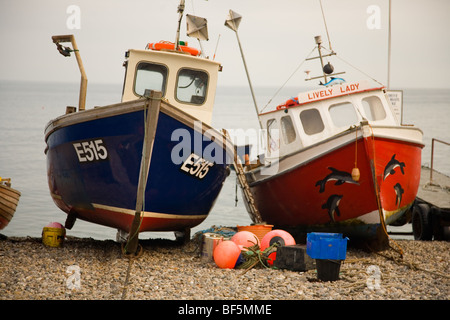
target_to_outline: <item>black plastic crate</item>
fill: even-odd
[[[274,263],[274,266],[281,269],[286,269],[294,271],[305,271],[315,269],[315,261],[307,255],[306,250],[306,245],[301,245],[298,244],[294,245],[284,246],[277,248],[276,259]]]

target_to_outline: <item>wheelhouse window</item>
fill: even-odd
[[[292,120],[290,116],[285,116],[281,118],[281,128],[284,144],[289,144],[295,140],[296,136],[295,130],[294,127]]]
[[[384,109],[383,105],[379,97],[375,96],[370,96],[363,99],[362,100],[362,104],[364,111],[365,114],[369,121],[375,121],[382,120],[386,118],[386,113]]]
[[[145,62],[140,62],[137,67],[135,83],[134,88],[135,93],[140,96],[144,95],[146,89],[158,91],[162,92],[163,96],[165,95],[167,74],[168,73],[167,68],[163,65]]]
[[[320,114],[318,110],[316,109],[306,109],[308,110],[303,110],[300,114],[300,119],[304,130],[306,134],[311,135],[313,135],[322,132],[324,129],[324,124]]]
[[[184,68],[179,71],[177,79],[176,94],[176,99],[183,103],[188,103],[197,105],[201,105],[205,102],[206,98],[207,88],[209,78],[207,73],[203,71],[199,70],[188,69]]]
[[[345,127],[353,125],[358,123],[358,118],[354,106],[349,102],[343,102],[345,103],[334,104],[329,107],[329,111],[331,118],[333,122],[336,127]]]
[[[279,148],[279,130],[278,125],[276,119],[269,119],[267,122],[267,132],[268,144],[268,148],[271,153],[278,150]]]

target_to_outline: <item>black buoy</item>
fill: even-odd
[[[331,74],[334,70],[334,68],[330,63],[329,61],[323,68],[323,72],[327,74]]]

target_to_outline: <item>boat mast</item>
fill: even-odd
[[[240,40],[238,34],[238,29],[242,16],[231,10],[229,10],[229,14],[225,22],[225,26],[226,26],[235,32],[240,51],[245,70],[254,104],[255,109],[261,129],[262,127],[261,121],[259,117],[259,112],[254,92],[252,84],[250,78],[248,70]]]
[[[390,89],[390,74],[391,56],[391,0],[389,0],[389,11],[388,18],[389,16],[388,33],[388,63],[387,82],[387,89]]]
[[[177,11],[179,14],[178,25],[176,35],[175,46],[175,50],[178,51],[179,51],[179,43],[180,33],[181,21],[182,19],[185,6],[185,0],[181,0],[179,5],[178,7],[178,11]]]
[[[314,57],[305,59],[305,61],[316,59],[320,59],[322,70],[322,76],[310,77],[308,71],[306,81],[322,78],[323,76],[324,80],[323,85],[327,84],[328,80],[327,79],[327,74],[332,78],[337,75],[343,74],[346,72],[340,72],[334,73],[334,67],[328,62],[325,66],[322,58],[331,56],[336,55],[332,48],[329,34],[325,16],[321,0],[319,0],[323,20],[324,24],[329,45],[329,50],[332,51],[328,54],[323,55],[321,49],[322,39],[320,35],[314,37],[316,42],[319,55],[318,57]]]
[[[322,70],[323,75],[324,79],[324,83],[327,83],[327,77],[325,72],[324,69],[323,59],[321,51],[321,42],[322,44],[321,36],[315,36],[315,41],[318,46],[319,57],[320,59]]]

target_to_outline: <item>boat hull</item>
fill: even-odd
[[[46,130],[48,183],[51,195],[57,206],[69,215],[70,220],[77,218],[129,232],[136,210],[137,193],[145,129],[144,112],[145,102],[141,100],[104,107],[64,116],[49,123]],[[209,214],[229,172],[227,158],[232,156],[232,145],[222,135],[172,106],[162,102],[157,125],[143,203],[143,209],[139,231],[179,231],[199,225]]]
[[[398,139],[394,136],[389,138],[360,133],[355,136],[355,129],[280,159],[278,173],[265,177],[255,171],[247,173],[247,179],[257,207],[263,221],[285,229],[303,231],[341,232],[349,236],[364,237],[376,237],[381,223],[380,216],[388,224],[397,220],[410,208],[415,199],[420,180],[421,156],[422,144]],[[360,173],[359,182],[354,181],[350,175],[355,165],[355,161]],[[421,136],[421,131],[413,134]]]
[[[4,229],[9,223],[13,217],[16,210],[21,193],[13,188],[0,184],[0,230]]]

